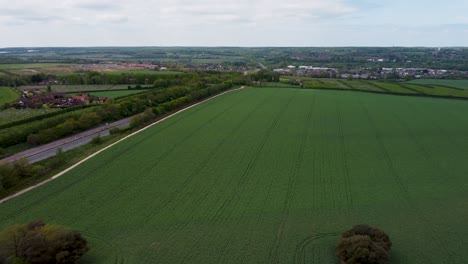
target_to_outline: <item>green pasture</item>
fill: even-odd
[[[378,226],[390,235],[393,245],[391,263],[467,263],[468,229],[466,223],[468,216],[468,134],[468,101],[354,92],[273,88],[246,88],[221,96],[176,115],[112,147],[49,183],[0,205],[0,227],[41,219],[49,223],[65,225],[81,232],[89,241],[91,249],[81,263],[269,263],[337,263],[334,248],[340,232],[360,223]]]
[[[26,63],[24,64],[0,64],[0,70],[14,70],[33,69],[38,69],[51,67],[62,66],[69,66],[74,64],[54,63]]]
[[[310,89],[316,89],[347,90],[351,90],[368,92],[387,93],[409,95],[431,96],[436,97],[468,98],[468,89],[462,89],[441,84],[437,85],[433,84],[417,84],[409,82],[388,82],[364,80],[331,79],[303,78],[302,80],[303,84],[303,88]],[[286,82],[286,78],[283,78],[282,82]]]
[[[133,73],[143,74],[160,75],[169,75],[182,74],[182,72],[172,71],[163,71],[147,69],[130,69],[126,70],[119,70],[105,71],[101,71],[101,73],[110,74],[123,74],[128,73],[126,74]]]
[[[105,91],[89,92],[89,94],[100,97],[105,96],[113,99],[130,95],[145,92],[149,90],[130,90],[126,89],[128,90],[119,90]]]
[[[46,109],[20,109],[8,108],[10,109],[0,110],[0,125],[24,119],[29,118],[36,116],[38,116],[52,112],[60,111],[61,110],[56,108]]]
[[[128,85],[51,85],[52,92],[74,93],[79,92],[99,91],[114,90],[126,90],[128,89]],[[38,89],[46,91],[47,87],[46,85],[37,86],[31,85],[33,86],[22,86],[18,89],[25,90]]]
[[[408,83],[427,85],[439,85],[452,87],[462,89],[468,89],[468,80],[454,80],[436,79],[420,79],[416,80],[413,80]]]
[[[9,87],[0,87],[0,106],[14,101],[20,97],[19,93],[18,93],[11,88]]]

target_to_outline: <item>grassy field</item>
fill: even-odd
[[[303,76],[302,80],[304,89],[315,89],[346,90],[350,90],[381,93],[387,93],[409,95],[431,96],[436,97],[468,98],[468,89],[463,89],[440,84],[439,85],[431,84],[417,84],[409,82],[404,83],[396,82],[387,82],[363,80],[330,79],[304,78]],[[295,77],[283,77],[282,82],[286,84],[288,79],[295,79]]]
[[[10,109],[0,110],[0,125],[8,123],[13,121],[17,121],[28,118],[41,115],[44,114],[57,111],[60,111],[60,109],[20,109],[8,108]]]
[[[52,85],[51,88],[53,92],[73,93],[80,92],[96,91],[117,90],[126,90],[128,89],[128,85]],[[41,89],[46,90],[48,86],[42,85],[44,86],[22,86],[18,88],[22,90],[37,89]]]
[[[3,70],[14,70],[33,69],[40,69],[44,68],[62,66],[66,66],[73,65],[73,64],[53,63],[28,63],[26,64],[0,64],[0,69]]]
[[[0,106],[4,105],[4,104],[12,102],[19,98],[20,96],[19,94],[9,87],[0,87]]]
[[[106,91],[90,92],[89,94],[101,97],[101,96],[105,96],[113,99],[130,95],[145,92],[149,90],[130,90],[126,89],[128,90],[120,90]]]
[[[439,85],[452,87],[462,89],[468,89],[468,80],[451,80],[433,79],[420,79],[416,80],[413,80],[407,83],[419,84],[426,85]]]
[[[38,219],[71,227],[82,232],[90,242],[91,250],[82,263],[335,263],[334,247],[339,233],[357,223],[376,225],[386,231],[393,241],[392,263],[466,263],[468,238],[466,223],[468,216],[467,152],[468,144],[468,101],[396,96],[355,92],[273,88],[259,88],[233,92],[188,110],[146,130],[107,150],[47,185],[0,205],[0,227]]]

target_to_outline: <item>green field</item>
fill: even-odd
[[[468,80],[457,80],[429,79],[420,79],[416,80],[413,80],[407,83],[419,84],[426,85],[439,85],[452,87],[462,89],[468,89]]]
[[[68,226],[83,233],[90,242],[91,250],[82,263],[336,263],[334,249],[339,233],[355,224],[364,223],[378,226],[391,236],[393,243],[391,263],[467,263],[468,229],[466,223],[468,216],[468,151],[468,101],[397,96],[355,92],[273,88],[255,88],[230,93],[176,115],[105,151],[50,183],[0,205],[0,227],[36,219]]]
[[[65,66],[69,66],[74,64],[56,63],[26,63],[24,64],[0,64],[0,69],[3,70],[13,70],[32,69],[38,69],[50,67]]]
[[[106,91],[90,92],[89,94],[100,97],[105,96],[113,99],[130,95],[145,92],[149,90],[130,90],[126,89],[128,90],[122,90]]]
[[[128,89],[128,85],[51,85],[51,88],[53,92],[71,93],[82,92],[96,91],[117,90],[126,90]],[[37,86],[31,85],[33,86],[22,86],[18,88],[22,90],[41,89],[46,90],[47,86],[44,85],[40,86],[35,85]]]
[[[56,108],[48,109],[20,109],[8,108],[10,109],[0,110],[0,125],[3,124],[9,123],[15,121],[15,122],[21,120],[28,118],[45,114],[52,112],[60,111],[61,110]]]
[[[0,87],[0,106],[5,105],[3,104],[9,103],[14,101],[20,97],[19,93],[15,92],[12,88],[8,87]]]
[[[292,77],[283,77],[281,82],[286,83],[288,79],[297,80],[301,80],[303,83],[303,88],[310,89],[350,90],[380,93],[387,93],[407,95],[417,95],[422,96],[443,97],[468,98],[468,89],[463,89],[448,85],[442,82],[439,84],[423,84],[425,83],[418,84],[411,82],[387,82],[363,80],[331,79],[324,79],[305,77],[300,78]]]

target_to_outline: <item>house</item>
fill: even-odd
[[[83,103],[89,103],[89,96],[86,94],[82,94],[78,95],[74,95],[70,98],[74,100],[81,101]]]

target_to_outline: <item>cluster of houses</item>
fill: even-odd
[[[117,63],[109,62],[107,63],[101,63],[85,64],[81,64],[76,67],[81,68],[88,69],[109,70],[116,70],[135,69],[141,69],[160,70],[164,70],[168,69],[166,67],[162,67],[158,65],[149,63]]]
[[[301,76],[322,77],[331,77],[329,78],[335,77],[338,72],[338,70],[334,68],[321,67],[307,66],[299,66],[297,67],[293,65],[290,65],[285,68],[276,69],[272,70],[280,74],[290,75]]]
[[[356,79],[380,79],[387,78],[390,76],[394,78],[440,78],[446,76],[463,76],[468,77],[468,72],[466,72],[455,70],[431,69],[427,68],[384,68],[370,69],[348,70],[344,70],[340,71],[334,68],[307,66],[300,66],[298,67],[291,65],[284,68],[276,69],[272,70],[282,75],[305,76],[327,78],[340,78],[347,79],[351,78]]]
[[[93,96],[89,94],[79,94],[71,95],[63,93],[46,93],[42,90],[36,89],[22,91],[22,95],[20,99],[18,99],[16,103],[18,107],[23,108],[63,108],[82,105],[87,104],[91,104],[106,103],[111,101],[111,99],[105,96],[101,97]]]

